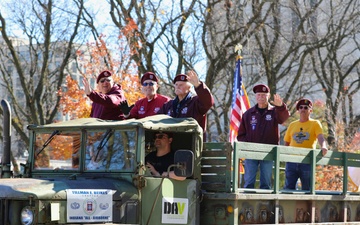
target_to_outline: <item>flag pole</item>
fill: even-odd
[[[241,55],[243,46],[241,44],[237,44],[234,49],[237,53],[236,62],[236,67],[234,77],[233,99],[232,108],[232,114],[231,112],[229,139],[231,144],[233,147],[236,140],[236,138],[239,127],[240,122],[242,115],[246,110],[249,106],[248,98],[247,97],[246,90],[242,90],[244,89],[242,82],[242,68],[241,61],[242,57]],[[237,186],[238,188],[242,186],[243,175],[245,172],[245,170],[243,162],[244,158],[239,158],[238,161],[234,162],[234,169],[238,170],[234,172],[234,176],[238,176],[238,182]],[[237,152],[234,150],[233,155],[234,159],[237,159]],[[245,100],[247,104],[243,104]]]

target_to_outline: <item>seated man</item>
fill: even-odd
[[[167,177],[178,180],[185,180],[185,177],[180,177],[176,176],[172,167],[169,173],[167,171],[169,166],[173,164],[174,160],[174,151],[171,150],[171,144],[173,137],[171,133],[164,133],[160,132],[155,134],[154,145],[157,151],[150,152],[145,158],[146,167],[148,168],[153,176],[160,177]]]

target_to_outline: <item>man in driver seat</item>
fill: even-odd
[[[146,166],[150,171],[153,176],[158,177],[166,177],[178,180],[185,180],[187,177],[180,177],[176,176],[172,167],[169,173],[167,171],[169,166],[174,163],[174,152],[171,148],[171,144],[173,140],[173,136],[172,133],[159,132],[154,135],[154,145],[157,151],[150,152],[145,158],[145,162]]]

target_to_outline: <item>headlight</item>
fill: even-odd
[[[22,209],[21,214],[21,223],[24,225],[31,225],[33,223],[34,215],[33,211],[28,207],[26,207]]]

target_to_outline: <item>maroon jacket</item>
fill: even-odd
[[[167,96],[156,94],[153,99],[149,101],[146,97],[141,99],[137,101],[136,102],[134,106],[131,110],[128,119],[133,118],[139,119],[144,118],[148,116],[156,115],[163,105],[171,99]]]
[[[173,105],[177,98],[171,100],[163,105],[158,114],[166,114],[170,116],[178,118],[182,118],[191,117],[195,119],[203,129],[205,134],[206,128],[206,114],[211,107],[213,106],[214,102],[213,96],[207,86],[202,82],[195,90],[197,94],[196,96],[192,96],[184,101],[181,105],[181,109],[180,107],[179,112],[177,116],[173,109]]]
[[[107,120],[122,120],[124,119],[124,115],[123,113],[118,106],[120,102],[125,100],[125,97],[122,89],[120,85],[116,84],[114,84],[114,85],[109,92],[105,94],[94,91],[92,91],[88,97],[93,101],[91,110],[90,117],[102,119]]]
[[[280,140],[280,136],[279,129],[278,125],[283,123],[289,118],[290,114],[285,103],[280,107],[268,105],[263,114],[260,113],[256,105],[245,112],[242,118],[238,132],[237,140],[239,141],[278,145]]]

